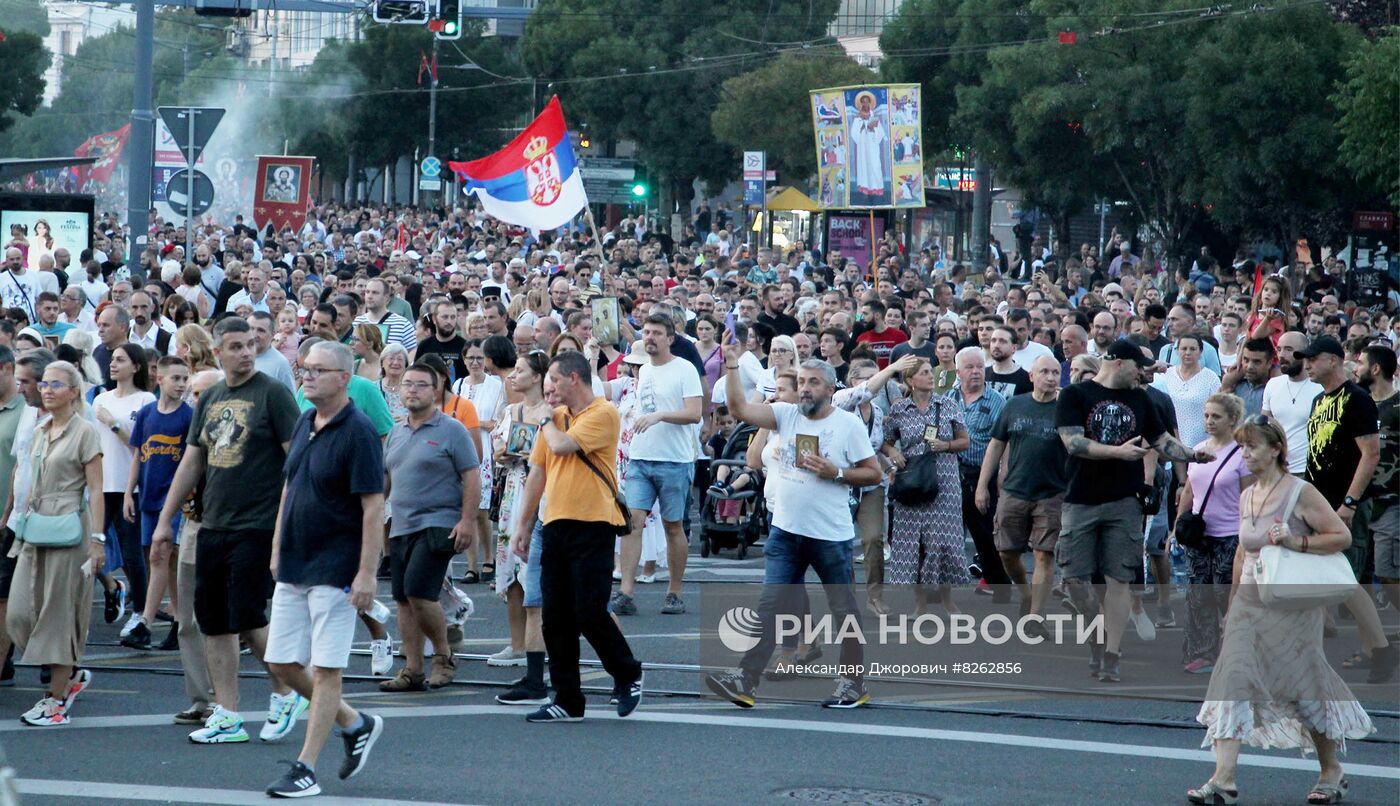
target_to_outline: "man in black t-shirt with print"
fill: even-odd
[[[1086,619],[1095,616],[1100,605],[1088,583],[1096,573],[1104,577],[1108,586],[1103,601],[1106,631],[1105,644],[1091,644],[1091,668],[1101,682],[1118,682],[1121,639],[1131,610],[1129,586],[1142,562],[1143,508],[1137,497],[1145,491],[1143,457],[1153,448],[1175,461],[1211,461],[1213,457],[1185,446],[1167,433],[1147,393],[1137,387],[1139,369],[1153,365],[1137,345],[1120,339],[1109,346],[1097,375],[1091,380],[1068,386],[1060,394],[1056,414],[1056,426],[1069,454],[1069,480],[1061,515],[1062,531],[1056,547],[1056,559],[1073,601]]]
[[[451,370],[453,381],[465,377],[467,372],[462,356],[466,348],[466,339],[457,332],[459,313],[454,302],[443,300],[435,304],[432,314],[434,329],[433,335],[419,343],[416,349],[415,356],[420,359],[428,354],[439,354]]]
[[[241,743],[249,740],[238,712],[239,639],[245,639],[259,659],[263,658],[267,637],[267,602],[272,593],[271,550],[281,488],[281,470],[300,410],[286,386],[255,369],[256,340],[249,324],[239,317],[228,317],[214,328],[214,349],[225,377],[201,396],[191,427],[187,449],[177,470],[153,536],[153,553],[158,544],[172,540],[171,522],[200,480],[204,480],[203,515],[196,557],[195,616],[206,639],[206,651],[216,700],[205,726],[189,735],[192,742],[204,744]],[[288,734],[309,703],[273,675],[268,719],[259,734],[263,741],[275,741]]]
[[[1370,547],[1370,534],[1364,499],[1379,460],[1380,452],[1378,409],[1370,394],[1346,376],[1343,346],[1333,337],[1319,336],[1294,355],[1304,361],[1304,369],[1309,378],[1324,388],[1314,401],[1307,425],[1308,447],[1307,478],[1337,511],[1352,533],[1352,546],[1345,552],[1358,578],[1364,569],[1366,557]],[[1388,668],[1393,675],[1399,651],[1385,636],[1375,605],[1364,587],[1359,586],[1344,603],[1356,619],[1364,654],[1372,656],[1372,668],[1379,673]]]

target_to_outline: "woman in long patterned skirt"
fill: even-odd
[[[951,599],[951,585],[970,582],[965,559],[962,517],[961,484],[956,453],[968,448],[969,440],[959,406],[934,394],[936,379],[933,367],[925,359],[903,374],[910,395],[893,404],[885,420],[885,452],[897,467],[896,474],[917,456],[934,453],[939,491],[932,500],[912,506],[893,501],[890,531],[890,556],[885,573],[888,585],[916,585],[916,611],[923,612],[933,587],[948,613],[958,612]]]

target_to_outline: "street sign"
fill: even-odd
[[[591,202],[625,204],[637,202],[632,189],[636,175],[636,161],[629,158],[613,158],[589,157],[579,161],[585,192]]]
[[[762,151],[744,151],[743,156],[743,180],[763,180],[766,168],[766,154]]]
[[[225,112],[223,108],[201,107],[160,107],[157,111],[173,138],[179,150],[185,157],[187,165],[193,166],[216,129]]]
[[[420,172],[423,177],[436,178],[440,176],[442,165],[440,160],[434,156],[428,156],[422,160],[420,167]]]
[[[434,176],[428,176],[424,175],[419,177],[419,189],[428,191],[437,192],[441,190],[442,182],[441,178]]]
[[[165,196],[175,214],[184,218],[201,216],[211,208],[215,197],[215,192],[213,184],[209,177],[201,171],[187,168],[179,171],[172,175],[166,184]],[[193,174],[193,189],[194,209],[192,215],[188,209],[190,178],[191,170]]]
[[[746,179],[744,182],[744,204],[755,206],[762,205],[764,201],[764,191],[763,187],[764,183],[758,179]]]

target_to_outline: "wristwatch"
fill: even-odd
[[[90,539],[95,542],[99,544],[105,545],[107,539],[105,534],[101,533],[90,533]]]
[[[833,481],[842,482],[844,479],[844,469],[838,467],[836,471],[836,475]]]
[[[548,416],[543,418],[539,422],[539,427],[543,428],[544,426],[553,422],[552,416]]]
[[[1343,506],[1356,510],[1361,501],[1349,495],[1345,495],[1343,502]]]
[[[115,433],[119,433],[120,426],[118,422],[113,422],[109,427],[111,431]]]

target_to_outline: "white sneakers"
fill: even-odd
[[[371,640],[370,644],[371,656],[371,676],[387,676],[393,667],[393,640],[391,636],[386,636],[386,638],[378,640]]]
[[[523,652],[517,652],[508,646],[489,656],[487,662],[489,666],[500,667],[516,667],[526,665],[526,654]]]

